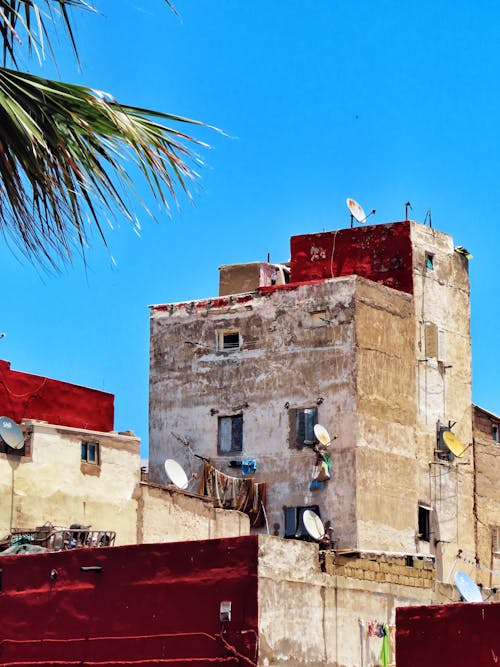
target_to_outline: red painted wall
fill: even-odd
[[[481,604],[459,603],[438,606],[397,608],[396,614],[396,661],[398,667],[442,667],[446,666],[461,667],[497,667],[500,663],[500,603]]]
[[[413,294],[413,271],[412,263],[411,224],[407,221],[381,225],[362,226],[329,232],[296,236],[291,237],[291,282],[295,283],[341,276],[359,275],[371,280],[408,293]]]
[[[0,595],[0,663],[3,667],[62,664],[95,665],[96,660],[101,667],[128,665],[246,665],[257,663],[257,560],[258,546],[257,535],[240,538],[120,547],[36,555],[0,557],[2,573],[2,591]],[[232,601],[232,619],[222,637],[219,613],[220,601]],[[101,566],[102,572],[82,572],[80,566]],[[55,569],[58,577],[51,581],[50,572]],[[238,652],[247,657],[247,662],[237,657]]]
[[[108,393],[48,378],[11,370],[9,362],[0,360],[0,415],[9,417],[18,423],[24,418],[46,421],[52,424],[105,432],[113,431],[114,425],[114,395]]]

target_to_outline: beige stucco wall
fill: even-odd
[[[499,489],[500,471],[500,444],[492,440],[492,424],[500,426],[500,419],[474,405],[474,442],[473,453],[476,477],[475,495],[477,519],[476,538],[476,554],[482,567],[475,568],[474,577],[486,586],[500,586],[500,539],[496,546],[497,552],[492,539],[492,531],[496,529],[500,533],[500,493]],[[470,559],[472,554],[465,555]]]
[[[406,558],[381,554],[359,554],[351,558],[326,552],[323,557],[325,565],[321,568],[317,545],[259,535],[259,552],[258,577],[260,666],[272,667],[374,667],[380,664],[381,638],[368,635],[369,623],[395,626],[395,609],[400,606],[438,604],[460,601],[458,591],[453,585],[436,582],[432,557],[414,557],[411,564],[406,564]],[[392,654],[391,666],[396,657]],[[494,600],[500,599],[498,592]]]
[[[418,471],[416,489],[420,500],[431,506],[431,542],[417,542],[418,550],[436,554],[439,578],[446,580],[458,549],[474,551],[473,472],[472,449],[468,449],[462,458],[450,462],[438,460],[435,455],[437,421],[444,425],[452,424],[454,433],[465,446],[472,443],[471,392],[470,290],[467,258],[455,252],[452,237],[434,229],[414,223],[412,227],[415,320],[416,324],[415,354],[417,387],[416,451]],[[426,355],[425,326],[429,323],[435,324],[439,330],[440,344],[437,358]],[[426,252],[434,255],[434,269],[427,269],[425,261]]]
[[[152,487],[140,482],[139,439],[128,435],[93,432],[29,421],[22,426],[29,434],[27,456],[0,453],[0,536],[8,534],[11,528],[32,529],[47,522],[56,526],[67,527],[73,523],[91,525],[93,530],[116,531],[116,545],[161,541],[175,541],[244,535],[249,533],[249,517],[238,512],[215,509],[211,500],[181,491],[171,486],[166,488]],[[81,445],[82,441],[99,442],[99,466],[81,463]]]

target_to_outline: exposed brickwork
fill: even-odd
[[[397,556],[369,553],[363,554],[355,553],[350,555],[332,552],[324,552],[323,570],[330,574],[370,581],[382,582],[424,588],[432,588],[435,576],[434,560],[425,557],[409,556]]]

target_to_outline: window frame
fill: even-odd
[[[430,543],[431,527],[431,507],[425,503],[418,503],[418,539],[421,541]]]
[[[100,446],[98,442],[85,440],[86,441],[81,441],[81,463],[85,465],[98,466],[100,465]],[[89,452],[92,448],[95,454],[95,458],[93,461],[89,456]],[[85,458],[84,455],[84,448],[85,450]]]
[[[244,422],[242,413],[231,415],[223,415],[218,417],[217,449],[218,455],[225,456],[230,456],[242,454],[243,450],[243,426]],[[224,423],[229,423],[225,420],[231,420],[230,448],[226,449],[222,447],[222,440],[224,428],[222,426],[224,419]]]
[[[318,407],[315,405],[305,407],[293,408],[289,409],[289,443],[291,448],[314,447],[318,442],[314,434],[314,427],[318,423]],[[308,428],[306,421],[306,412],[313,412],[312,423]],[[304,422],[301,426],[301,417]],[[300,437],[303,431],[303,438]]]
[[[217,351],[225,353],[234,352],[240,350],[242,345],[242,338],[240,330],[235,328],[220,330],[217,333]],[[238,340],[237,344],[230,344],[229,342],[226,346],[225,337],[238,336]]]

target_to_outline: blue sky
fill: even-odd
[[[121,219],[108,232],[109,252],[95,237],[86,270],[78,259],[59,274],[46,274],[0,245],[0,268],[3,284],[0,357],[11,361],[13,368],[114,392],[117,429],[134,429],[147,449],[149,333],[148,305],[214,296],[218,289],[218,265],[259,260],[287,261],[290,235],[349,226],[345,200],[349,196],[378,211],[372,222],[403,220],[405,200],[412,203],[411,217],[421,222],[430,207],[434,227],[451,234],[475,255],[470,265],[472,297],[473,402],[500,414],[500,389],[494,359],[498,337],[496,322],[498,253],[500,242],[498,199],[500,122],[498,82],[500,70],[500,5],[495,2],[429,2],[298,0],[174,0],[181,18],[171,13],[162,0],[99,1],[102,17],[85,12],[74,15],[82,66],[79,72],[64,38],[60,39],[58,71],[47,61],[43,73],[111,92],[120,101],[197,118],[224,129],[229,137],[202,129],[195,135],[211,143],[192,204],[181,198],[182,209],[169,217],[150,200],[143,183],[137,187],[157,213],[157,223],[141,213],[141,238]],[[27,59],[21,64],[36,73],[41,69]]]

